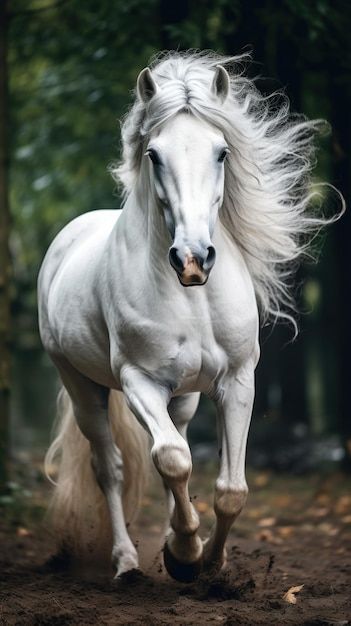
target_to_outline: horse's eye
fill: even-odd
[[[228,148],[225,148],[220,154],[218,158],[218,162],[220,163],[224,162],[225,159],[229,153],[230,152]]]
[[[146,153],[147,157],[148,155],[150,159],[154,165],[160,165],[161,163],[161,161],[157,152],[153,149],[148,149]]]

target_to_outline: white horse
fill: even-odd
[[[327,221],[309,215],[312,194],[309,174],[313,157],[313,139],[319,123],[289,117],[287,100],[271,105],[237,69],[240,59],[192,52],[187,54],[171,53],[144,69],[138,77],[135,103],[123,123],[123,162],[113,171],[125,188],[124,210],[98,210],[80,216],[62,230],[47,252],[39,277],[40,330],[43,343],[57,368],[64,386],[58,434],[48,453],[48,463],[58,453],[62,454],[53,507],[62,543],[72,548],[90,533],[92,543],[102,538],[105,513],[101,492],[106,499],[112,532],[112,560],[119,576],[138,567],[138,554],[127,532],[126,516],[129,520],[137,506],[146,471],[144,462],[149,449],[138,422],[152,437],[151,457],[169,492],[170,527],[164,550],[165,567],[174,578],[188,582],[205,569],[219,571],[225,560],[225,543],[231,525],[244,506],[248,491],[245,475],[245,450],[254,396],[254,371],[259,358],[259,317],[291,317],[286,311],[291,302],[287,282],[292,262],[304,251],[306,241],[301,237]],[[198,535],[199,519],[187,492],[193,464],[186,436],[187,426],[195,411],[202,392],[216,403],[219,426],[220,468],[214,491],[215,526],[204,544]],[[223,66],[235,67],[231,76]]]

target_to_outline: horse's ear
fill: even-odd
[[[230,78],[228,73],[224,67],[220,65],[217,65],[213,82],[212,87],[212,92],[223,102],[225,101],[229,93],[230,87]]]
[[[152,75],[150,69],[146,66],[140,73],[137,79],[137,93],[139,97],[144,103],[148,103],[151,99],[157,92],[159,88]]]

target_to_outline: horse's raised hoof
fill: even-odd
[[[202,568],[202,556],[197,560],[193,562],[183,562],[176,559],[168,547],[167,543],[165,543],[164,548],[164,563],[167,571],[170,576],[174,579],[180,582],[187,583],[195,581],[199,576],[201,572]]]

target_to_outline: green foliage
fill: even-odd
[[[13,220],[12,248],[14,257],[16,279],[15,310],[18,314],[20,324],[32,324],[35,317],[35,280],[39,265],[50,242],[63,225],[80,213],[97,208],[119,206],[119,199],[107,170],[108,164],[118,156],[118,120],[127,107],[136,74],[158,47],[155,32],[156,2],[148,0],[113,3],[86,1],[83,6],[74,0],[49,10],[36,12],[37,2],[16,3],[12,10],[9,44],[9,62],[11,117],[11,178],[10,197]]]
[[[256,60],[264,63],[263,73],[274,75],[290,89],[290,95],[306,108],[309,116],[328,114],[326,74],[338,62],[342,81],[350,58],[350,47],[345,40],[350,31],[344,28],[350,12],[346,6],[344,12],[329,0],[283,0],[279,4],[271,0],[242,2],[238,0],[188,0],[186,17],[161,24],[162,7],[167,0],[102,0],[98,3],[94,0],[12,0],[9,36],[9,62],[11,118],[11,161],[10,198],[13,221],[12,250],[15,268],[14,306],[18,328],[33,327],[36,314],[35,282],[39,265],[48,246],[58,230],[76,215],[95,208],[119,206],[120,200],[107,170],[109,163],[117,158],[119,151],[119,133],[118,122],[128,106],[136,75],[152,55],[162,47],[165,37],[174,48],[211,48],[227,53],[238,53],[246,43],[257,49]]]

